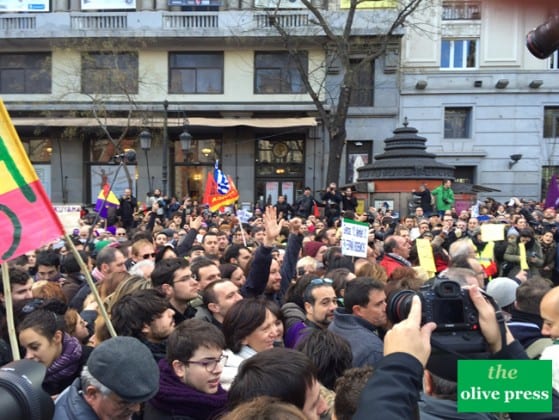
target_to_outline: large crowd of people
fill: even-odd
[[[59,239],[9,261],[9,278],[18,346],[23,356],[46,366],[43,388],[55,402],[55,419],[81,419],[132,418],[141,419],[370,419],[444,419],[455,418],[496,419],[495,413],[457,413],[456,352],[432,351],[431,336],[437,334],[436,325],[421,319],[421,300],[414,297],[404,314],[399,296],[404,289],[414,295],[447,279],[459,285],[477,309],[484,348],[488,357],[507,359],[550,359],[553,367],[552,413],[510,413],[510,418],[559,418],[559,322],[559,216],[555,208],[543,208],[539,202],[514,198],[502,203],[490,198],[457,213],[450,179],[431,192],[422,184],[414,192],[418,206],[402,216],[385,207],[360,210],[351,187],[340,191],[333,182],[317,198],[309,187],[293,204],[282,196],[275,205],[253,209],[249,218],[241,221],[231,209],[214,213],[188,196],[180,200],[161,197],[160,191],[141,209],[129,190],[124,192],[119,209],[104,220],[84,212],[71,235],[72,244]],[[367,254],[360,258],[343,255],[341,219],[357,220],[369,224]],[[13,360],[4,304],[0,313],[0,366]],[[426,239],[432,250],[435,273],[420,263],[419,239]],[[487,224],[503,232],[500,238],[489,240],[483,235]],[[89,271],[85,273],[71,250],[74,246]],[[95,291],[86,279],[91,274]]]

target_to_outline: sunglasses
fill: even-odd
[[[150,253],[146,254],[143,254],[142,257],[143,259],[147,259],[151,257],[151,258],[155,258],[156,254],[154,253]]]
[[[333,280],[332,280],[328,278],[317,278],[310,281],[309,285],[319,285],[326,284],[330,285],[333,284]]]

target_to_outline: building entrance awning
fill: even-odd
[[[12,121],[16,127],[30,126],[33,127],[97,127],[103,125],[110,127],[164,127],[164,118],[158,118],[146,120],[138,118],[126,119],[128,118],[112,118],[97,120],[94,118],[12,118]],[[258,128],[278,128],[301,127],[307,126],[312,127],[317,125],[316,119],[312,117],[288,118],[215,118],[193,117],[188,119],[188,126],[195,126],[223,128],[241,126],[246,126]],[[168,119],[168,126],[177,126],[177,118]]]

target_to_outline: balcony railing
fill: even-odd
[[[481,5],[479,1],[443,1],[443,9],[442,20],[481,20]]]
[[[303,27],[309,25],[309,17],[307,13],[275,13],[273,14],[255,14],[254,18],[257,28],[268,28],[273,27],[275,22],[276,22],[281,26],[285,28],[288,27],[294,28],[295,27]]]
[[[219,17],[217,12],[198,12],[194,13],[190,12],[180,14],[176,13],[163,15],[163,28],[171,30],[190,28],[219,28]]]
[[[88,14],[71,15],[71,29],[88,30],[100,30],[98,29],[114,30],[118,29],[120,30],[128,28],[128,21],[126,13],[111,13],[95,14],[95,15],[87,13]]]
[[[36,16],[0,16],[0,30],[13,31],[27,31],[36,29]]]

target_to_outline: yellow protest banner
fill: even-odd
[[[424,269],[428,272],[430,276],[435,276],[436,270],[434,259],[433,252],[430,241],[428,239],[416,238],[416,244],[420,265]]]
[[[520,264],[521,270],[528,270],[529,268],[527,261],[526,251],[525,244],[521,242],[519,242],[520,258]]]

